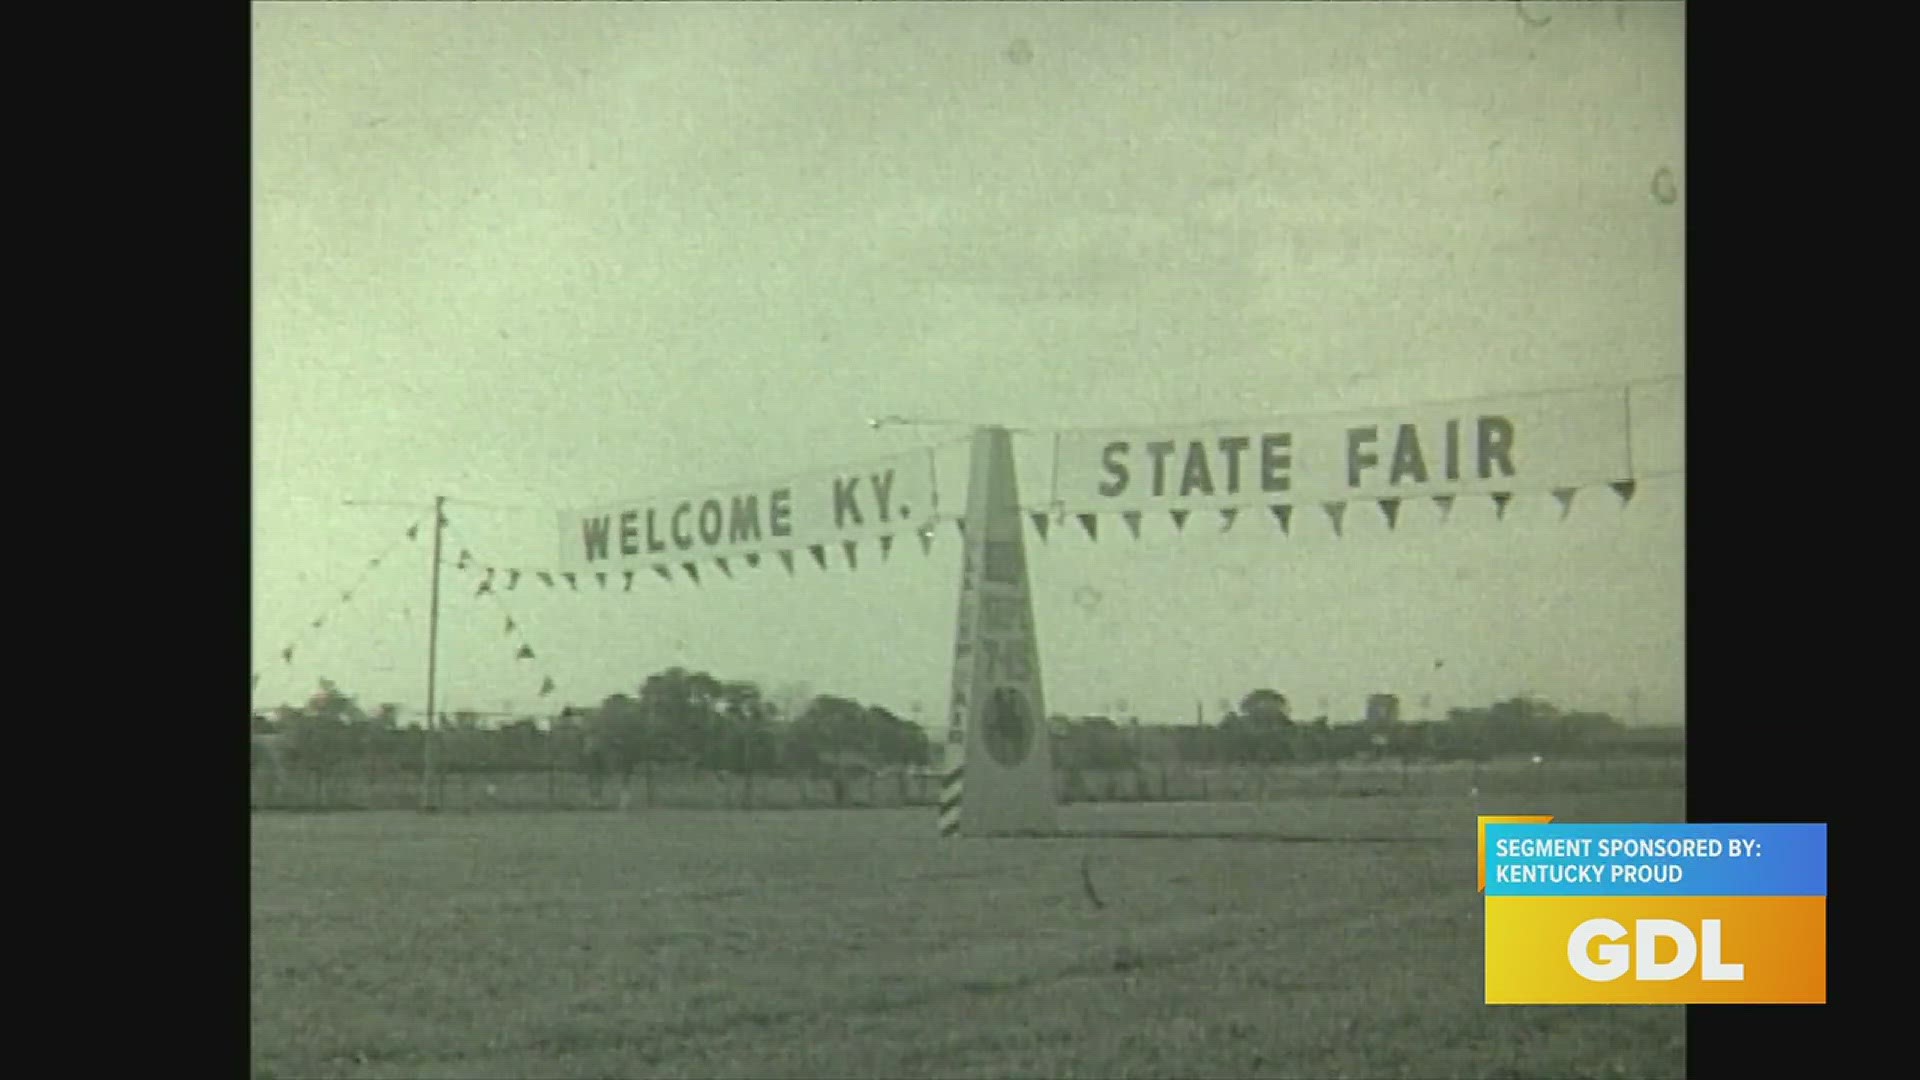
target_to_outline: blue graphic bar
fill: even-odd
[[[1609,823],[1491,824],[1486,825],[1486,896],[1678,896],[1701,897],[1752,896],[1826,896],[1827,826],[1823,824],[1675,824]]]

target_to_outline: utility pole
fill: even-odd
[[[423,767],[421,801],[421,810],[431,809],[433,805],[433,752],[437,723],[436,703],[437,643],[442,545],[445,520],[444,511],[445,495],[435,496],[434,511],[434,535],[431,574],[426,694],[426,725],[423,732]]]

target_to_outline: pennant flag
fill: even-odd
[[[655,564],[652,568],[659,577],[664,581],[671,583],[672,581],[670,570],[665,564]]]
[[[1177,529],[1183,531],[1185,522],[1189,515],[1189,511],[1182,509],[1170,510],[1170,515]]]
[[[1440,508],[1443,522],[1449,519],[1454,503],[1455,495],[1433,495],[1433,500]]]
[[[627,570],[623,572],[624,574],[624,586],[623,591],[627,592],[631,591],[635,575],[634,570]]]
[[[795,563],[793,553],[789,550],[782,550],[777,553],[791,576],[795,571]]]
[[[1563,487],[1554,489],[1553,495],[1560,504],[1562,510],[1561,519],[1565,520],[1569,515],[1573,501],[1578,489],[1574,487]]]
[[[843,542],[843,548],[845,552],[847,564],[850,569],[857,569],[857,542],[853,540],[848,540]]]
[[[542,684],[539,693],[543,697],[552,693],[556,687],[553,679],[549,676],[543,678]]]
[[[516,659],[535,659],[535,654],[529,645],[523,644],[516,653]]]
[[[1290,530],[1290,520],[1292,509],[1291,505],[1281,504],[1274,504],[1270,508],[1283,534],[1288,534]]]
[[[827,570],[827,563],[823,545],[815,544],[809,547],[810,552],[820,569]]]
[[[1636,490],[1636,481],[1630,479],[1615,482],[1610,485],[1612,489],[1621,500],[1622,506],[1629,504]]]
[[[607,574],[603,571],[597,571],[596,576],[597,581],[603,592],[607,585]]]
[[[1125,511],[1122,515],[1124,521],[1136,541],[1141,538],[1141,511]]]
[[[520,569],[509,569],[508,588],[510,590],[517,588],[517,584],[521,574]]]
[[[890,556],[890,550],[895,538],[892,534],[884,534],[879,539],[881,558],[882,562],[886,562]]]
[[[1080,524],[1089,539],[1097,542],[1097,515],[1092,513],[1082,513],[1077,515]]]
[[[716,557],[714,561],[725,576],[731,578],[732,574],[728,563],[726,557]]]
[[[1030,515],[1034,528],[1043,541],[1047,540],[1049,523],[1046,511],[1032,511]]]
[[[749,552],[744,557],[748,567],[757,569],[760,566],[761,558],[760,554],[756,552]]]
[[[550,588],[554,586],[554,582],[551,575],[545,571],[536,571],[536,576],[542,583]]]
[[[924,527],[917,531],[917,535],[923,550],[923,554],[930,554],[931,545],[934,538],[934,530],[930,527]]]
[[[1395,529],[1397,522],[1397,515],[1401,502],[1401,498],[1384,498],[1377,501],[1390,530]]]
[[[697,585],[699,584],[699,578],[697,564],[690,562],[682,563],[682,568],[686,575]]]
[[[562,576],[574,591],[578,590],[577,578],[574,572],[563,572]]]
[[[1496,507],[1496,515],[1497,519],[1503,519],[1508,504],[1512,497],[1511,493],[1502,492],[1493,494],[1492,497]]]
[[[1343,534],[1344,512],[1347,506],[1343,501],[1325,502],[1323,506],[1332,525],[1334,533],[1338,536]]]
[[[511,634],[515,629],[516,625],[511,616],[507,616],[505,623],[505,632]]]
[[[285,662],[290,664],[294,653],[294,647],[290,645],[283,649],[281,654]]]
[[[405,535],[408,540],[412,540],[417,538],[419,527],[418,522],[408,528]]]
[[[492,584],[490,579],[484,580],[477,586],[475,596],[492,593]]]
[[[1222,521],[1221,530],[1224,533],[1230,531],[1237,519],[1238,509],[1232,508],[1228,508],[1220,511]]]

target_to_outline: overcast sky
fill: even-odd
[[[964,428],[870,430],[864,418],[890,413],[1039,427],[1167,426],[1662,379],[1635,398],[1637,466],[1652,473],[1626,509],[1605,489],[1583,492],[1566,520],[1546,491],[1522,492],[1501,522],[1486,499],[1463,500],[1444,524],[1432,506],[1409,507],[1395,532],[1357,508],[1342,539],[1314,520],[1286,536],[1256,514],[1226,532],[1150,519],[1139,542],[1109,523],[1094,543],[1075,530],[1029,546],[1049,712],[1101,713],[1120,700],[1150,722],[1182,718],[1263,685],[1284,691],[1302,712],[1357,718],[1370,691],[1399,692],[1410,714],[1531,691],[1564,704],[1683,719],[1683,479],[1679,467],[1684,298],[1683,13],[1680,4],[272,4],[254,6],[254,702],[301,700],[326,675],[366,702],[424,705],[430,531],[402,540],[437,492],[451,496],[449,556],[469,548],[477,566],[556,566],[554,510],[784,476],[939,442],[943,504],[958,504],[965,482]],[[446,569],[439,654],[442,706],[542,711],[598,701],[671,664],[852,695],[942,724],[957,591],[957,535],[846,570],[764,568],[672,586],[644,574],[629,591],[519,589],[476,597],[474,569]],[[1018,436],[1026,501],[1044,494],[1051,436]]]

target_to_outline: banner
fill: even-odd
[[[1066,433],[1060,439],[1057,498],[1071,511],[1159,510],[1508,492],[1518,489],[1564,489],[1617,482],[1632,476],[1626,389],[1614,388],[1450,405],[1415,406],[1397,410],[1203,427]]]
[[[1823,1004],[1826,1000],[1827,826],[1819,824],[1559,824],[1544,816],[1480,817],[1480,886],[1485,896],[1485,1002],[1500,1005],[1753,1004]]]
[[[810,477],[758,485],[745,484],[693,494],[636,500],[604,506],[563,511],[560,516],[561,565],[575,568],[616,570],[804,547],[816,551],[865,539],[891,536],[924,523],[935,511],[934,478],[929,457],[923,450]]]

